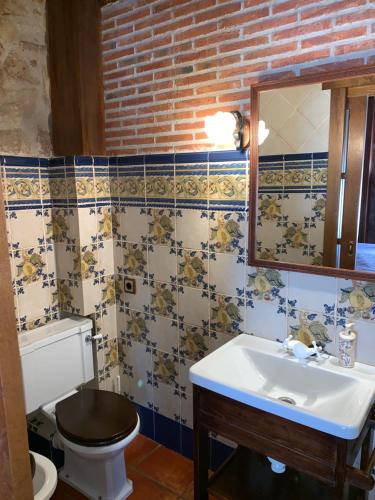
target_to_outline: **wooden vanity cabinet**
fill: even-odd
[[[374,482],[371,473],[375,460],[375,452],[370,453],[370,445],[372,438],[373,420],[371,411],[359,437],[351,441],[339,438],[257,409],[195,385],[193,389],[194,401],[194,475],[195,485],[194,496],[195,500],[207,500],[209,492],[219,499],[267,499],[278,500],[309,499],[309,494],[320,500],[363,500],[368,498],[368,491],[372,489]],[[232,456],[223,464],[215,474],[208,478],[209,461],[209,432],[216,433],[237,443],[239,446]],[[287,465],[287,472],[279,475],[272,472],[267,460],[267,455]],[[361,469],[356,469],[353,465],[356,457],[361,449]],[[274,484],[273,492],[267,494],[267,490],[271,491]]]

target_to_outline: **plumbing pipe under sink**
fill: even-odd
[[[285,464],[282,463],[270,457],[267,457],[271,464],[271,468],[274,473],[280,474],[285,472],[286,468]]]

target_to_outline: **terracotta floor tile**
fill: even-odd
[[[154,480],[180,495],[185,491],[193,479],[193,463],[186,458],[174,452],[163,447],[160,447],[143,460],[136,468],[144,473],[149,477]]]
[[[134,490],[132,494],[128,499],[135,500],[176,500],[180,497],[173,493],[162,486],[144,476],[132,468],[128,473],[129,478],[133,481],[133,486]]]
[[[52,496],[51,500],[87,500],[85,496],[84,496],[68,485],[62,481],[59,480],[55,491],[53,496]]]
[[[125,449],[126,465],[135,465],[141,461],[160,445],[154,441],[140,434],[130,443],[130,445]]]

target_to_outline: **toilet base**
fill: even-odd
[[[131,434],[121,441],[108,446],[98,447],[90,447],[78,445],[69,441],[58,432],[58,437],[62,445],[65,456],[64,466],[59,473],[59,478],[90,499],[95,500],[125,500],[133,491],[133,486],[132,481],[127,478],[124,454],[125,448],[134,438],[138,434],[139,428],[139,418],[136,426]]]

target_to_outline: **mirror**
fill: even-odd
[[[319,77],[296,78],[290,81],[258,84],[252,90],[250,165],[251,185],[250,265],[264,266],[300,270],[315,273],[342,275],[339,271],[362,273],[375,272],[375,74],[349,74],[345,78],[334,75],[324,75],[324,80]]]

